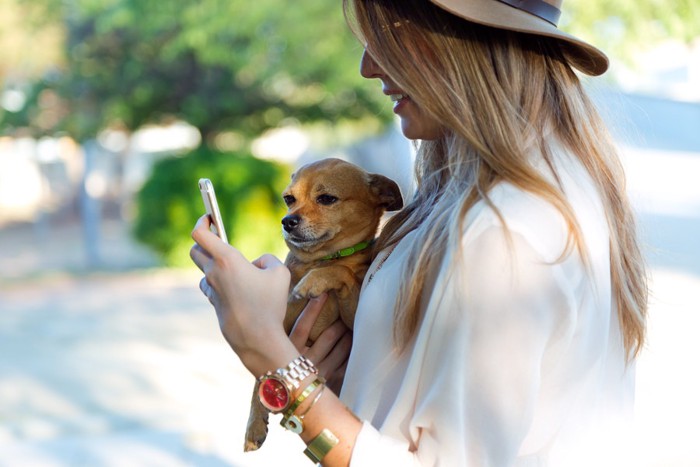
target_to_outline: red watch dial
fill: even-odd
[[[259,393],[261,401],[267,408],[274,412],[280,411],[287,407],[289,403],[289,392],[285,385],[279,380],[272,378],[266,378],[260,385]]]

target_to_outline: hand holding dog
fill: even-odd
[[[326,384],[334,393],[339,394],[343,382],[352,344],[352,333],[341,321],[337,321],[323,331],[311,347],[306,346],[313,326],[321,312],[328,297],[325,292],[318,297],[310,300],[298,318],[290,334],[290,338],[299,352],[317,364],[320,374],[326,378]]]

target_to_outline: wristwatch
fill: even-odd
[[[318,374],[318,370],[315,367],[312,362],[303,356],[299,356],[287,365],[287,367],[278,369],[273,372],[268,372],[259,378],[259,383],[258,396],[263,406],[273,413],[278,413],[286,410],[292,404],[292,392],[299,387],[302,381],[312,374]]]

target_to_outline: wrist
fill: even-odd
[[[245,352],[238,353],[239,358],[243,364],[252,374],[256,379],[270,371],[274,371],[279,368],[283,368],[291,362],[295,358],[299,356],[299,352],[290,340],[286,334],[282,333],[280,336],[270,337],[260,341],[265,343],[264,348],[250,349]]]
[[[294,400],[304,389],[303,383],[310,377],[317,377],[318,371],[313,363],[304,356],[298,355],[285,366],[281,367],[274,371],[268,371],[259,377],[258,396],[263,406],[273,413],[286,412],[292,405],[295,409],[298,405]]]
[[[286,429],[300,435],[304,429],[303,420],[305,416],[320,398],[325,388],[325,381],[323,377],[313,374],[312,377],[313,381],[301,386],[304,388],[300,393],[298,392],[293,403],[285,410],[280,424]],[[314,398],[309,396],[315,395]]]

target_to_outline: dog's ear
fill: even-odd
[[[399,186],[392,180],[380,174],[369,174],[369,184],[372,192],[376,194],[380,201],[380,206],[384,207],[386,211],[395,211],[400,210],[403,206],[403,200]]]

